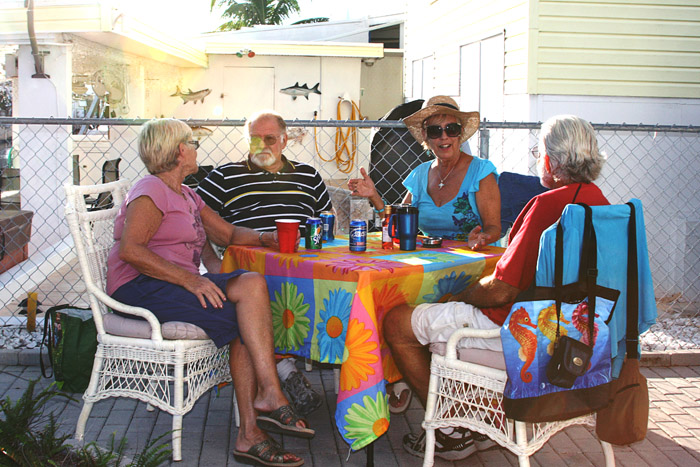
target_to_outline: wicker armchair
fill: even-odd
[[[482,330],[463,328],[454,332],[448,340],[444,356],[432,345],[431,372],[427,404],[423,426],[426,431],[426,446],[424,466],[433,466],[436,428],[460,426],[486,435],[500,445],[517,455],[521,467],[530,466],[529,457],[542,447],[555,433],[569,426],[578,424],[595,425],[594,414],[563,421],[531,424],[507,419],[502,408],[503,392],[507,377],[502,352],[471,350],[458,351],[457,345],[463,337],[500,338],[500,329]],[[601,441],[607,467],[615,465],[613,449],[609,443]]]
[[[76,438],[81,441],[93,404],[100,400],[111,397],[126,397],[140,400],[148,404],[147,409],[152,410],[156,407],[173,415],[172,440],[173,460],[181,461],[181,432],[183,415],[190,411],[200,396],[218,384],[231,381],[228,346],[218,349],[199,327],[184,323],[166,323],[162,325],[148,309],[124,305],[105,294],[107,257],[113,243],[114,220],[130,186],[128,179],[105,184],[86,186],[65,185],[67,198],[66,217],[72,235],[89,298],[98,335],[98,345],[89,386],[83,396],[84,404],[77,423]],[[107,192],[113,200],[113,207],[91,212],[84,198]],[[112,310],[132,315],[142,320],[129,319],[114,314]]]

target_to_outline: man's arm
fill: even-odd
[[[517,288],[510,285],[505,282],[497,279],[493,274],[483,278],[460,294],[452,297],[450,301],[462,301],[473,305],[479,308],[485,308],[496,307],[512,303],[521,291]]]

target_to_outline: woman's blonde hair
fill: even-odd
[[[179,153],[179,144],[192,139],[192,130],[187,124],[179,120],[170,118],[149,120],[142,127],[137,139],[139,156],[151,175],[169,171],[176,167]]]
[[[540,137],[540,152],[548,155],[550,159],[552,177],[565,183],[589,183],[595,180],[599,175],[606,158],[599,150],[595,132],[591,124],[587,121],[574,115],[557,115],[544,122],[541,128]]]

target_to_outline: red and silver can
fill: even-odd
[[[306,222],[305,244],[305,248],[311,250],[318,250],[322,248],[323,234],[323,226],[322,222],[320,218],[308,218]]]
[[[367,225],[366,221],[359,219],[354,219],[350,222],[349,241],[349,250],[355,252],[362,252],[366,251],[367,239]]]
[[[321,212],[320,217],[322,221],[323,227],[323,241],[330,241],[334,240],[334,229],[335,217],[333,213],[329,211]]]

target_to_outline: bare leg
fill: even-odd
[[[384,318],[384,337],[391,350],[395,362],[405,381],[412,387],[422,404],[426,406],[430,374],[430,352],[428,347],[419,343],[414,334],[411,325],[411,317],[414,307],[404,304],[390,310]]]
[[[240,451],[246,451],[256,444],[268,438],[267,435],[257,427],[256,420],[257,414],[253,406],[253,402],[257,393],[256,380],[255,375],[248,352],[242,344],[240,339],[236,338],[230,345],[230,368],[239,409],[240,417],[240,425],[236,442],[236,449]]]
[[[250,356],[246,347],[242,344],[240,339],[235,339],[230,345],[230,365],[237,401],[239,405],[240,422],[235,449],[242,452],[246,452],[255,445],[269,438],[265,432],[258,427],[256,421],[257,413],[253,406],[257,391],[255,374]],[[301,460],[298,456],[292,453],[286,452],[283,454],[285,462]]]
[[[235,380],[240,369],[235,366],[245,366],[247,371],[251,373],[250,377],[251,381],[244,383],[250,386],[243,391],[248,390],[252,397],[252,406],[255,410],[267,412],[278,408],[289,403],[281,388],[277,373],[274,355],[271,315],[267,286],[263,276],[257,273],[246,273],[228,281],[226,293],[229,300],[236,304],[238,323],[242,341],[241,348],[232,353],[231,370]],[[299,422],[298,426],[303,427],[303,423]],[[250,390],[251,384],[254,390]]]

